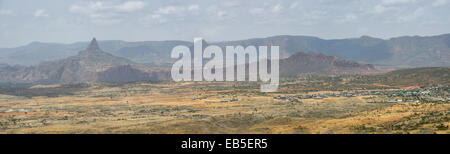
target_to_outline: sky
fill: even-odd
[[[35,41],[42,42],[69,43],[81,41],[88,41],[93,37],[102,40],[144,41],[159,40],[179,40],[192,41],[196,37],[202,37],[207,41],[239,40],[252,38],[267,37],[277,35],[300,35],[315,36],[326,39],[353,38],[365,35],[387,39],[392,37],[417,35],[426,36],[450,33],[450,0],[0,0],[0,48],[21,46]]]

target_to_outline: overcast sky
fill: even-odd
[[[0,0],[0,47],[13,47],[27,44],[34,41],[46,42],[69,43],[80,41],[88,41],[94,36],[101,40],[117,40],[134,41],[157,40],[184,40],[191,41],[195,37],[202,37],[209,41],[234,40],[277,35],[305,35],[316,36],[327,39],[357,37],[364,35],[383,38],[387,38],[408,35],[434,35],[450,33],[450,0],[307,0],[221,0],[151,0],[147,1],[141,0],[104,0]]]

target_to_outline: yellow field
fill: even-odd
[[[104,86],[100,84],[93,84],[73,95],[63,95],[56,97],[37,96],[30,98],[7,95],[0,95],[0,133],[73,133],[77,134],[92,133],[223,133],[269,133],[273,134],[308,133],[437,133],[446,134],[450,133],[449,129],[442,129],[438,125],[449,126],[450,110],[450,103],[369,103],[367,97],[374,96],[340,97],[330,97],[322,99],[302,99],[300,103],[274,99],[278,94],[259,94],[257,89],[251,89],[246,92],[237,92],[229,88],[219,89],[217,84],[209,83],[131,83],[118,86]],[[34,86],[33,89],[58,87],[58,85]],[[234,96],[239,101],[227,102],[221,100],[231,100]],[[223,87],[230,87],[226,83]]]

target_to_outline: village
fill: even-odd
[[[450,97],[449,92],[450,88],[449,86],[441,87],[435,86],[430,87],[425,87],[404,89],[398,90],[399,89],[383,90],[369,90],[365,89],[359,90],[354,90],[346,92],[342,91],[342,92],[316,93],[312,94],[294,95],[287,95],[283,96],[279,95],[272,98],[279,100],[287,100],[292,102],[296,102],[300,103],[302,99],[324,99],[330,97],[347,97],[347,98],[359,96],[368,96],[367,99],[371,99],[370,103],[390,103],[407,102],[411,103],[430,102],[450,102]]]

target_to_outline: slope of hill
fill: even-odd
[[[328,56],[321,54],[299,52],[285,59],[280,60],[280,75],[285,76],[290,76],[300,74],[306,74],[304,73],[311,74],[369,74],[377,72],[373,65],[367,64],[362,64],[352,61],[345,60],[336,56]]]
[[[423,86],[442,85],[446,85],[446,86],[450,85],[450,67],[425,67],[423,68],[417,68],[405,69],[397,70],[382,74],[378,75],[368,76],[363,76],[355,80],[354,82],[369,84],[378,84],[396,86]]]
[[[450,68],[448,67],[428,67],[424,68],[419,68],[405,69],[393,71],[382,75],[388,83],[399,84],[399,85],[418,84],[426,85],[441,84],[445,84],[449,85],[450,83]]]
[[[231,45],[235,46],[240,45],[244,46],[253,45],[257,46],[264,45],[276,45],[280,46],[280,58],[286,58],[294,54],[298,51],[307,51],[340,57],[349,60],[374,64],[387,65],[402,65],[418,67],[435,66],[450,66],[450,34],[425,37],[416,36],[410,37],[399,37],[386,40],[365,36],[359,38],[341,39],[334,39],[328,40],[307,36],[293,36],[285,35],[234,41],[214,42],[207,42],[212,45],[226,46]],[[192,46],[192,42],[184,41],[150,41],[136,42],[114,41],[101,41],[100,43],[104,49],[113,55],[126,58],[139,63],[147,63],[157,65],[167,65],[174,61],[170,57],[170,53],[173,47],[179,45]],[[42,43],[36,42],[28,45],[16,48],[0,49],[0,63],[28,65],[37,63],[46,60],[50,60],[61,59],[75,54],[82,49],[89,43],[83,42],[68,44]]]

